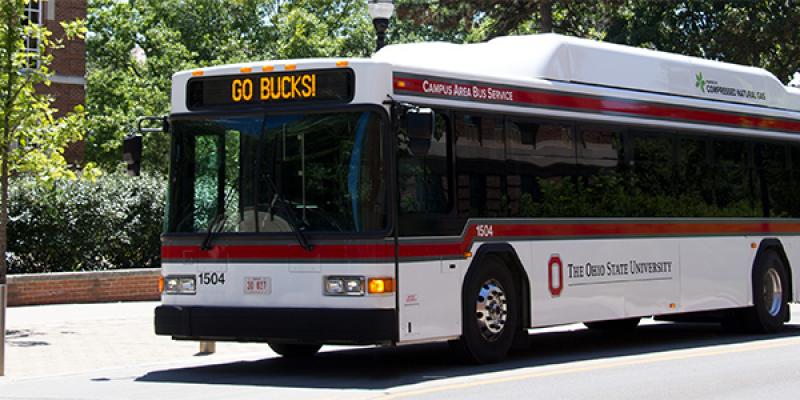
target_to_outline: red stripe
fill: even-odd
[[[633,100],[578,96],[548,92],[479,84],[468,84],[455,81],[401,77],[394,77],[394,87],[395,91],[405,91],[461,100],[472,100],[502,103],[532,105],[546,107],[555,107],[581,111],[622,114],[633,116],[717,124],[751,128],[800,132],[800,121],[713,111],[655,104]],[[438,93],[424,90],[430,86],[442,85],[446,91],[449,86],[451,92],[455,85],[478,89],[477,93],[488,92],[490,89],[509,92],[514,96],[512,100],[495,99],[480,97]],[[426,80],[428,85],[422,86]],[[476,93],[473,89],[468,93]]]
[[[782,233],[791,234],[800,234],[800,222],[708,223],[657,223],[576,223],[554,224],[492,224],[493,237],[511,240],[553,238],[569,238],[657,236],[762,235]],[[210,251],[200,250],[198,246],[162,246],[162,260],[183,260],[187,259],[208,260],[220,259],[257,260],[386,260],[394,258],[394,246],[390,243],[364,245],[315,245],[312,251],[308,252],[295,244],[278,245],[230,246],[216,246]],[[481,241],[485,238],[476,238],[476,224],[471,224],[464,236],[457,241],[448,243],[400,243],[399,256],[403,258],[460,257],[471,248],[473,241]]]

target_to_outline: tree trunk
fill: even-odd
[[[552,0],[541,0],[539,4],[540,18],[540,32],[545,33],[553,32],[553,17]]]

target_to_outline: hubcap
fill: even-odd
[[[783,295],[781,279],[777,271],[773,268],[769,268],[764,274],[763,287],[763,295],[764,303],[770,316],[777,316],[781,309],[783,301]]]
[[[501,334],[507,322],[507,302],[506,295],[502,286],[495,279],[490,279],[483,283],[479,291],[476,303],[476,316],[479,329],[482,336],[489,341],[496,340]]]

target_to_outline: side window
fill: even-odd
[[[766,217],[789,217],[796,214],[796,208],[793,194],[794,190],[791,183],[790,154],[788,146],[776,143],[762,143],[754,146],[754,173],[758,186],[756,190],[761,200],[762,208],[761,214]]]
[[[628,138],[630,142],[626,148],[631,154],[627,155],[628,173],[627,179],[630,216],[641,217],[664,217],[677,216],[674,204],[674,167],[675,152],[674,141],[670,132],[645,132],[636,131],[629,133]]]
[[[398,182],[400,201],[400,215],[419,213],[447,213],[451,207],[450,186],[450,170],[448,138],[448,127],[449,123],[446,115],[437,114],[435,131],[427,149],[416,148],[412,144],[403,127],[398,134],[397,158],[398,168]]]
[[[447,112],[436,110],[436,126],[428,147],[415,145],[405,131],[404,124],[401,122],[397,137],[398,192],[400,217],[398,222],[401,235],[408,236],[445,233],[439,229],[443,226],[442,216],[450,214],[453,207],[452,188],[452,158],[450,124]]]
[[[747,217],[758,216],[761,207],[756,194],[756,186],[751,174],[752,164],[750,156],[752,151],[746,142],[735,140],[716,140],[713,144],[714,159],[713,176],[713,202],[716,207],[716,213],[724,217]]]
[[[511,216],[530,217],[554,217],[574,215],[575,204],[578,200],[575,194],[574,170],[575,164],[575,142],[572,129],[568,125],[522,120],[509,120],[507,134],[506,170],[508,174],[507,183],[508,208]]]
[[[676,216],[687,217],[703,217],[707,215],[713,204],[711,187],[712,181],[712,175],[710,171],[712,165],[711,158],[710,141],[705,138],[686,136],[678,138],[678,149],[676,163],[676,176],[675,180],[676,194]]]
[[[504,119],[500,117],[462,113],[455,113],[455,119],[457,186],[457,207],[458,215],[462,217],[492,217],[508,215],[508,202],[504,195],[506,182],[505,175],[505,146]]]
[[[579,137],[577,162],[582,203],[578,205],[578,216],[585,217],[621,217],[629,215],[633,209],[626,191],[623,134],[621,129],[612,127],[590,126],[579,126]]]

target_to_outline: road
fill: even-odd
[[[518,399],[529,398],[552,399],[797,399],[800,395],[800,323],[800,307],[792,306],[792,321],[784,332],[776,335],[734,335],[724,333],[718,326],[701,324],[676,324],[648,321],[632,335],[616,335],[591,332],[576,325],[532,332],[530,348],[516,351],[503,363],[485,366],[458,365],[450,358],[446,345],[422,345],[397,348],[324,348],[323,353],[308,361],[284,360],[267,350],[215,355],[207,358],[188,356],[178,361],[154,362],[75,373],[0,380],[0,399],[331,399],[488,399]]]

